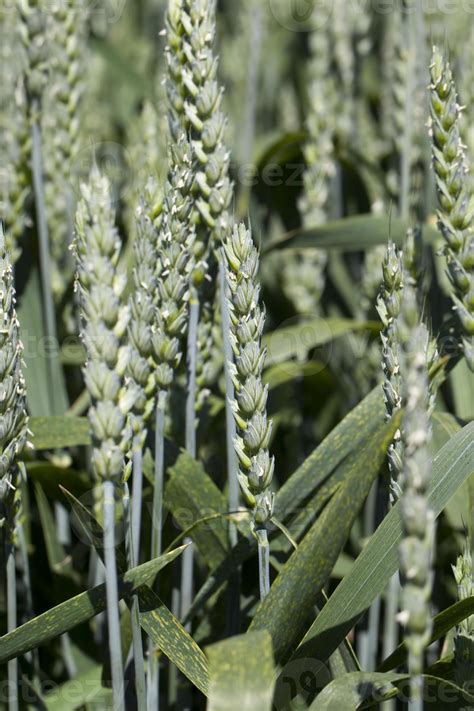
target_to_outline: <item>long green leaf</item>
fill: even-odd
[[[51,449],[59,449],[78,446],[87,445],[91,443],[89,424],[86,418],[69,416],[52,416],[48,417],[32,417],[29,423],[29,428],[32,433],[31,441],[35,450],[39,451]]]
[[[79,595],[64,602],[27,622],[15,630],[0,638],[0,664],[19,656],[70,630],[106,609],[106,598],[105,583],[83,592]],[[157,573],[181,554],[185,546],[178,549],[126,572],[119,580],[119,597],[126,597],[149,581],[155,578]]]
[[[73,576],[73,570],[71,562],[56,534],[54,516],[49,505],[47,497],[39,484],[35,484],[35,492],[46,548],[49,565],[51,570],[55,573],[61,575]]]
[[[317,227],[297,229],[267,243],[264,248],[264,252],[287,248],[296,249],[315,248],[327,250],[356,251],[368,249],[378,245],[385,245],[390,237],[397,244],[402,245],[406,234],[407,226],[402,220],[386,216],[375,216],[370,214],[346,218],[332,221]],[[429,225],[425,225],[423,233],[425,241],[433,244],[440,239],[436,229]]]
[[[275,676],[271,636],[263,631],[233,637],[208,647],[206,651],[209,661],[210,681],[207,711],[271,711]]]
[[[184,451],[170,470],[170,477],[166,487],[165,503],[180,527],[184,530],[191,526],[195,522],[209,515],[226,512],[228,505],[225,497],[206,473],[202,465]],[[209,521],[203,526],[196,526],[189,534],[208,566],[212,568],[218,565],[226,556],[228,548],[228,538],[225,519],[218,519],[214,521]]]
[[[250,630],[267,630],[271,633],[276,659],[281,660],[301,637],[304,625],[313,608],[319,593],[328,579],[372,484],[385,458],[387,450],[399,425],[399,417],[381,427],[375,441],[362,443],[353,456],[347,460],[347,474],[344,483],[327,505],[323,512],[286,563],[271,587],[270,592],[260,605],[250,626]]]
[[[59,359],[59,344],[49,342],[45,335],[43,323],[41,288],[38,272],[34,270],[31,274],[25,289],[19,301],[18,314],[21,327],[21,335],[24,346],[23,356],[27,367],[24,372],[27,388],[28,405],[30,413],[34,416],[53,415],[61,415],[68,409],[68,400],[62,368]]]
[[[60,466],[49,461],[35,461],[31,462],[26,462],[26,467],[28,478],[32,482],[41,486],[47,496],[49,501],[59,501],[63,502],[64,498],[59,486],[65,487],[78,497],[90,491],[91,487],[91,480],[89,475],[84,471],[79,471],[66,467]]]
[[[373,535],[355,562],[349,574],[342,580],[313,624],[293,656],[294,659],[309,657],[325,660],[334,651],[357,621],[378,595],[382,594],[389,580],[398,568],[398,549],[402,534],[399,504],[396,504]],[[436,516],[440,514],[459,487],[463,484],[473,471],[474,423],[471,423],[454,436],[440,451],[433,461],[433,474],[429,494],[430,505]]]
[[[310,514],[317,515],[325,503],[337,490],[344,475],[343,465],[346,460],[360,449],[361,443],[376,437],[377,430],[383,425],[385,410],[381,387],[376,387],[369,395],[336,426],[324,440],[293,474],[276,494],[274,512],[275,518],[288,526],[299,540],[306,528]],[[234,569],[250,557],[256,551],[253,540],[241,540],[221,565],[214,569],[195,598],[190,613],[191,617],[227,579]],[[281,545],[276,543],[276,548],[289,549],[285,542]]]
[[[370,394],[339,423],[291,476],[277,493],[275,501],[275,516],[284,522],[288,519],[288,515],[299,508],[312,496],[314,492],[331,474],[342,461],[351,454],[359,449],[361,444],[383,423],[385,411],[382,390],[378,385]]]
[[[432,632],[429,645],[438,640],[445,635],[458,624],[470,616],[474,614],[474,597],[470,597],[459,601],[434,617],[432,624]],[[378,670],[384,672],[396,668],[403,664],[407,656],[407,651],[406,647],[402,642],[392,654],[383,661]]]
[[[336,709],[357,709],[360,704],[374,696],[380,701],[387,693],[395,690],[394,684],[398,685],[409,680],[409,676],[405,674],[385,673],[375,672],[369,673],[355,672],[336,679],[326,686],[311,705],[308,711],[332,711]],[[440,687],[446,689],[448,693],[445,698],[449,708],[450,700],[459,710],[463,704],[474,702],[474,696],[468,693],[452,682],[429,675],[423,675],[424,683],[426,692],[424,701],[425,705],[430,705],[432,700],[436,705],[444,697],[439,692]]]
[[[159,650],[161,650],[192,683],[206,695],[208,690],[208,667],[206,658],[202,650],[157,595],[147,585],[143,585],[135,591],[139,601],[140,617],[140,625]],[[87,509],[70,492],[63,490],[66,496],[72,505],[75,514],[84,534],[96,549],[100,557],[104,557],[101,545],[103,538],[103,531],[101,526]],[[122,550],[117,547],[116,558],[118,571],[122,573],[127,567],[126,560]]]
[[[314,318],[316,319],[305,320],[300,323],[278,329],[271,333],[267,333],[264,337],[263,342],[267,350],[266,366],[270,366],[281,363],[293,357],[297,357],[301,360],[313,349],[328,343],[344,335],[355,331],[368,330],[376,332],[380,330],[380,325],[374,322],[358,321],[340,318]]]

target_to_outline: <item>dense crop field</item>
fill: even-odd
[[[433,0],[4,0],[1,8],[0,169],[0,706],[4,710],[279,711],[474,709],[474,8],[470,2]]]

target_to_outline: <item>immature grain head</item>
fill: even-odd
[[[25,202],[30,192],[30,174],[29,161],[31,150],[24,85],[17,49],[18,33],[17,13],[16,8],[10,12],[5,12],[0,15],[0,33],[2,41],[0,49],[0,60],[2,68],[2,104],[0,112],[0,152],[3,157],[0,173],[0,214],[5,225],[7,244],[14,263],[20,255],[17,240],[21,236],[28,221],[25,206]]]
[[[382,367],[384,375],[383,387],[387,420],[391,419],[394,413],[400,409],[402,401],[399,347],[400,349],[399,330],[399,322],[403,282],[403,258],[396,246],[390,240],[382,266],[383,279],[377,308],[383,324],[383,329],[381,333],[382,347]],[[392,444],[389,448],[388,458],[391,477],[391,495],[392,501],[397,499],[400,493],[397,482],[401,471],[403,458],[403,445],[400,431],[398,431]]]
[[[155,364],[155,374],[157,389],[167,390],[171,384],[183,352],[183,340],[187,327],[190,286],[195,263],[193,258],[195,238],[195,229],[191,222],[192,201],[190,196],[192,183],[191,154],[189,143],[182,133],[177,143],[170,150],[170,168],[169,181],[165,190],[162,225],[158,236],[157,259],[155,269],[156,291],[155,290],[156,324],[152,334],[153,357]]]
[[[74,246],[77,270],[77,286],[80,298],[83,325],[82,334],[87,353],[87,360],[84,370],[85,383],[90,394],[92,403],[88,415],[92,433],[94,447],[92,460],[96,475],[102,479],[120,479],[124,466],[124,456],[131,446],[131,433],[128,417],[133,405],[141,395],[139,391],[125,380],[130,352],[123,341],[129,321],[129,308],[122,301],[127,278],[118,269],[121,244],[115,224],[109,181],[94,166],[88,184],[81,186],[82,198],[78,206],[76,216],[76,238]]]
[[[0,224],[0,503],[4,515],[14,521],[18,504],[18,496],[17,487],[18,477],[17,462],[27,445],[28,425],[26,402],[26,387],[22,372],[23,363],[22,358],[23,347],[20,337],[19,324],[15,308],[15,292],[11,260],[7,251],[3,229]]]
[[[26,56],[25,85],[31,113],[31,121],[39,120],[39,109],[48,81],[49,69],[48,65],[49,59],[49,16],[47,3],[42,0],[17,0],[17,6],[19,14],[19,30]]]
[[[402,305],[404,332],[401,336],[400,361],[404,415],[402,425],[402,435],[404,447],[404,458],[400,481],[402,493],[401,512],[403,535],[399,550],[402,591],[400,619],[405,628],[405,643],[409,653],[409,674],[419,677],[423,670],[423,655],[431,634],[431,617],[430,604],[432,585],[432,551],[434,539],[434,515],[428,500],[428,488],[431,480],[432,464],[429,449],[431,437],[431,426],[428,412],[429,402],[429,388],[427,368],[428,333],[424,325],[420,323],[415,289],[411,285],[405,284]]]
[[[246,499],[252,509],[255,534],[260,541],[265,537],[267,525],[272,515],[273,507],[273,496],[270,489],[274,467],[274,459],[268,454],[272,425],[267,416],[266,407],[268,387],[263,385],[262,374],[266,353],[261,343],[265,314],[259,302],[260,289],[257,278],[259,263],[258,253],[253,243],[250,231],[241,223],[230,232],[224,243],[224,249],[229,297],[229,308],[231,324],[230,338],[234,356],[234,363],[229,364],[235,390],[233,408],[237,429],[235,448],[239,462],[239,481]]]
[[[470,615],[458,625],[454,642],[454,654],[456,681],[462,687],[470,683],[474,677],[474,615]],[[466,542],[463,552],[458,558],[456,564],[453,568],[454,575],[458,589],[458,600],[465,600],[474,597],[474,571],[472,557],[468,542]]]
[[[226,121],[221,109],[222,90],[217,81],[217,60],[212,50],[215,33],[215,3],[204,0],[170,0],[166,21],[167,33],[166,55],[168,68],[167,90],[170,109],[170,127],[172,135],[177,139],[183,130],[190,136],[192,150],[194,191],[196,198],[196,211],[194,218],[199,226],[195,248],[195,253],[198,259],[206,256],[215,240],[220,240],[229,221],[227,211],[231,200],[232,190],[228,175],[229,167],[229,154],[224,144]]]
[[[156,268],[159,259],[158,248],[158,237],[163,221],[163,192],[156,181],[150,178],[146,184],[140,204],[136,212],[136,235],[134,243],[134,268],[133,272],[134,290],[129,300],[130,320],[128,327],[128,338],[130,350],[127,374],[141,391],[134,405],[131,419],[136,443],[141,449],[146,433],[145,424],[154,410],[156,392],[153,361],[153,332],[156,322],[156,295],[157,291]]]
[[[460,108],[449,62],[435,46],[430,68],[431,76],[430,99],[431,115],[430,130],[433,152],[433,162],[439,202],[438,224],[445,241],[445,250],[455,310],[459,319],[462,333],[462,346],[469,368],[474,371],[474,224],[471,185],[467,175],[467,164],[463,146],[460,137]]]
[[[71,238],[71,223],[73,219],[75,190],[75,180],[72,168],[80,147],[81,103],[84,85],[87,9],[84,4],[75,0],[63,0],[51,6],[50,19],[50,75],[44,102],[43,122],[43,138],[46,180],[44,186],[53,264],[52,285],[57,298],[62,297],[72,270],[68,249]]]

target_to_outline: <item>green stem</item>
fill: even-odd
[[[195,415],[197,388],[196,375],[198,344],[199,302],[195,291],[191,296],[189,311],[189,324],[187,354],[187,364],[188,374],[186,408],[185,437],[185,447],[187,452],[194,458],[196,457],[196,413]]]
[[[259,531],[258,544],[259,576],[260,599],[263,600],[268,595],[270,588],[270,561],[269,557],[270,551],[267,532],[266,530]]]
[[[196,406],[197,388],[196,375],[198,344],[199,302],[197,292],[192,291],[189,312],[189,323],[187,353],[187,368],[188,372],[185,429],[185,448],[191,457],[196,458],[197,447],[196,442]],[[193,586],[193,549],[190,544],[181,557],[181,618],[186,616],[192,602]],[[184,544],[192,543],[191,539],[185,539]]]
[[[416,57],[414,31],[413,24],[410,17],[405,20],[408,25],[406,28],[408,39],[407,55],[406,78],[405,111],[403,144],[400,167],[400,173],[401,187],[400,194],[399,211],[401,219],[407,222],[409,218],[410,184],[413,137],[413,103],[414,99],[413,94],[416,87],[415,75],[416,69]]]
[[[140,555],[140,544],[142,501],[143,479],[143,452],[141,448],[137,448],[133,455],[132,493],[131,516],[131,544],[134,553],[135,565],[139,565]]]
[[[163,499],[164,477],[164,447],[165,421],[167,398],[168,394],[165,390],[159,391],[155,417],[155,449],[154,482],[153,511],[152,528],[151,556],[152,560],[161,554],[162,546],[162,519]]]
[[[377,644],[379,626],[380,606],[380,597],[377,597],[371,606],[368,614],[367,629],[362,630],[359,635],[358,646],[358,657],[360,661],[361,668],[365,671],[375,671],[376,664]],[[367,540],[373,533],[377,525],[377,514],[376,510],[378,482],[376,480],[371,489],[364,508],[364,538]]]
[[[5,547],[6,565],[7,605],[7,631],[11,633],[17,626],[16,576],[15,555],[13,540],[14,523],[10,521],[7,525]],[[18,711],[19,707],[18,678],[18,661],[16,658],[8,661],[8,707],[9,711]]]
[[[409,711],[423,711],[423,679],[420,675],[410,678],[410,692]]]
[[[158,394],[157,404],[155,414],[155,447],[154,470],[154,483],[152,525],[151,558],[153,559],[161,555],[162,545],[162,521],[164,476],[164,451],[166,406],[168,394],[166,390],[161,390]],[[148,650],[147,705],[148,711],[159,711],[159,662],[156,649],[151,641],[149,641]]]
[[[115,548],[115,514],[114,485],[112,481],[103,481],[104,548],[104,553],[106,584],[107,612],[109,643],[109,650],[111,666],[114,711],[125,711],[124,696],[124,676],[121,641],[118,591]]]
[[[135,673],[135,686],[136,690],[138,711],[146,711],[146,687],[143,648],[140,621],[139,601],[137,595],[133,595],[131,601],[131,612],[132,642]],[[126,540],[127,546],[128,568],[131,569],[138,565],[133,538],[133,515],[130,510],[130,496],[128,483],[124,481],[123,490],[123,499],[124,521],[126,529]]]

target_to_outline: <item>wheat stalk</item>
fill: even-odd
[[[228,209],[232,198],[232,185],[229,178],[229,153],[225,145],[226,120],[222,110],[223,91],[217,80],[218,59],[212,53],[216,29],[215,2],[206,0],[170,0],[166,18],[166,33],[167,43],[165,51],[168,73],[166,82],[171,134],[175,141],[184,130],[191,142],[194,205],[192,219],[196,225],[194,287],[191,314],[196,321],[194,310],[199,312],[195,363],[200,375],[190,373],[190,382],[196,381],[196,396],[200,403],[205,399],[208,387],[214,384],[205,380],[213,371],[206,366],[210,353],[214,353],[216,348],[211,335],[219,333],[219,327],[213,327],[213,314],[218,313],[214,308],[216,302],[217,266],[214,251],[219,244],[229,223]],[[188,416],[195,420],[189,399]]]
[[[90,182],[81,186],[82,197],[76,212],[76,238],[74,245],[77,269],[77,286],[81,302],[83,324],[82,335],[87,354],[83,377],[92,400],[88,415],[93,440],[92,463],[94,473],[103,484],[104,546],[106,569],[107,609],[114,702],[117,709],[124,709],[123,664],[121,649],[114,534],[115,518],[115,486],[120,485],[125,475],[125,456],[131,447],[132,433],[128,415],[140,394],[135,384],[126,381],[129,352],[123,341],[129,321],[129,307],[123,304],[123,295],[126,284],[125,276],[117,271],[121,245],[116,227],[109,182],[94,166],[91,173]]]
[[[156,287],[154,295],[155,321],[152,331],[152,354],[154,385],[157,394],[155,422],[155,459],[152,536],[151,547],[153,558],[161,552],[163,487],[164,483],[164,436],[166,407],[170,390],[183,355],[184,338],[189,330],[189,341],[195,348],[196,338],[192,325],[192,315],[193,307],[190,303],[191,283],[195,265],[194,258],[195,228],[191,223],[192,202],[191,193],[193,176],[191,168],[192,163],[190,145],[182,133],[176,144],[170,148],[169,162],[170,168],[168,182],[166,186],[161,229],[158,234],[154,278]],[[150,642],[150,657],[148,681],[148,708],[158,708],[158,663],[156,651]],[[191,393],[192,416],[187,418],[187,426],[191,425],[194,432],[194,392]],[[189,435],[185,438],[189,449]]]
[[[267,528],[273,512],[273,496],[270,489],[274,467],[274,461],[268,450],[272,426],[267,417],[266,406],[268,388],[262,383],[262,372],[265,359],[265,350],[261,344],[265,315],[259,303],[260,288],[257,281],[259,258],[250,233],[242,223],[230,231],[224,242],[224,250],[229,298],[228,297],[231,328],[230,338],[235,362],[228,364],[235,390],[233,408],[237,429],[237,435],[234,445],[239,462],[239,482],[246,500],[252,510],[253,531],[258,543],[260,570],[260,592],[262,599],[267,594],[270,586],[269,573]]]
[[[409,284],[404,285],[401,314],[403,329],[399,336],[401,344],[400,353],[400,364],[404,413],[402,428],[404,459],[399,483],[402,492],[400,506],[403,534],[399,549],[402,590],[401,611],[398,617],[405,630],[404,641],[408,651],[408,666],[411,679],[410,707],[416,709],[422,709],[422,689],[423,655],[431,635],[431,616],[429,604],[431,596],[433,574],[431,570],[434,539],[434,515],[429,505],[427,495],[432,466],[429,450],[431,435],[429,411],[429,386],[427,365],[429,338],[425,326],[419,322],[419,313],[415,288]]]
[[[44,110],[42,115],[43,133],[43,151],[45,158],[45,196],[51,247],[52,265],[52,288],[56,299],[61,299],[73,268],[69,258],[70,254],[68,248],[72,240],[74,216],[74,200],[75,178],[72,172],[80,147],[81,101],[84,90],[84,81],[86,46],[86,29],[88,10],[85,3],[65,0],[52,5],[50,16],[51,35],[50,39],[51,71],[44,99]]]
[[[11,631],[17,628],[15,542],[18,515],[20,510],[20,496],[18,459],[26,448],[28,432],[28,421],[26,407],[26,390],[22,372],[22,355],[23,347],[20,339],[19,324],[15,309],[15,293],[11,260],[6,248],[5,236],[0,224],[0,385],[2,394],[0,400],[0,529],[3,528],[5,549],[7,596],[7,630]],[[19,705],[18,682],[18,660],[13,658],[8,664],[8,674],[9,688],[8,705],[9,711],[18,711]]]
[[[386,421],[390,420],[394,413],[400,409],[402,401],[400,363],[399,319],[401,306],[403,279],[403,258],[396,246],[390,240],[382,266],[383,280],[377,308],[383,325],[383,330],[381,334],[382,346],[382,367],[384,375],[383,387],[386,415]],[[388,457],[391,476],[391,482],[390,486],[392,503],[398,499],[400,494],[398,480],[403,462],[403,444],[399,430],[389,448]]]
[[[15,7],[9,12],[1,13],[0,30],[2,40],[1,53],[3,87],[0,117],[0,152],[4,156],[0,173],[1,192],[0,197],[0,212],[5,225],[7,245],[14,264],[20,255],[20,248],[18,241],[28,223],[25,204],[30,192],[30,171],[31,139],[28,124],[25,90],[21,74],[21,65],[15,52],[18,35],[18,16]]]

